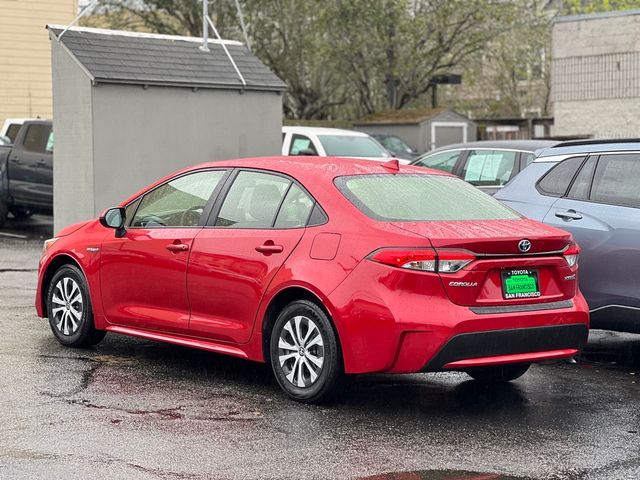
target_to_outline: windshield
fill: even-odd
[[[367,137],[343,135],[317,135],[325,151],[327,156],[359,157],[388,158],[389,154],[371,138]]]
[[[383,221],[434,221],[519,219],[519,215],[475,187],[455,177],[434,175],[406,174],[397,175],[381,174],[379,175],[362,175],[336,178],[336,185],[349,201],[370,218]]]

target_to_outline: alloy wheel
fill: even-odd
[[[287,380],[293,385],[299,388],[307,388],[314,384],[322,372],[325,354],[324,343],[320,330],[314,321],[306,316],[298,315],[287,321],[281,331],[278,343],[278,356],[279,364]]]
[[[84,311],[84,304],[81,290],[78,284],[73,278],[65,276],[59,279],[54,287],[51,299],[53,320],[57,330],[63,335],[68,336],[73,335],[81,325]]]

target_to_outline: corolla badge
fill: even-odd
[[[531,244],[530,240],[526,239],[524,239],[518,242],[518,249],[523,253],[527,253],[531,248]]]

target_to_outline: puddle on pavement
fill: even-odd
[[[496,473],[485,473],[451,470],[424,470],[422,471],[396,472],[387,473],[360,478],[357,480],[534,480],[529,477],[519,477]]]

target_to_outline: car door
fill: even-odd
[[[640,154],[606,154],[599,156],[591,156],[585,161],[566,195],[555,202],[545,218],[545,222],[571,232],[582,249],[580,260],[580,286],[592,309],[605,305],[617,304],[640,307],[640,284],[637,279],[637,273],[640,269],[640,250],[638,246],[640,231]]]
[[[53,166],[52,162],[53,142],[53,135],[51,123],[46,122],[28,124],[24,126],[25,132],[20,137],[9,157],[9,167],[10,191],[15,201],[20,204],[50,207],[53,202]]]
[[[126,232],[122,238],[109,234],[102,243],[100,276],[103,308],[108,323],[143,329],[180,333],[187,333],[190,311],[186,286],[187,265],[194,238],[201,229],[215,196],[221,187],[227,171],[222,168],[194,172],[176,177],[146,193],[126,208],[133,215],[126,223]]]
[[[301,186],[288,177],[272,173],[250,170],[239,170],[234,178],[215,206],[207,226],[195,238],[190,259],[187,280],[191,307],[190,334],[226,342],[245,343],[250,339],[259,303],[271,280],[300,241],[314,202]]]

